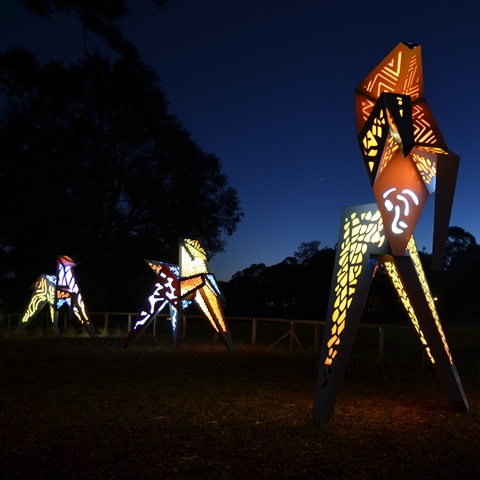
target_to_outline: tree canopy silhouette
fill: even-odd
[[[226,314],[233,315],[301,319],[323,320],[326,313],[335,254],[335,250],[328,247],[319,250],[320,241],[304,242],[298,247],[293,256],[286,257],[283,261],[275,265],[255,264],[235,274],[229,282],[224,283],[222,287],[227,299],[226,307]]]
[[[3,304],[17,301],[16,288],[26,289],[40,273],[54,273],[56,254],[68,254],[83,263],[79,277],[91,309],[108,308],[135,308],[135,294],[130,305],[121,302],[136,286],[146,270],[142,258],[150,258],[176,262],[178,239],[184,237],[199,238],[210,255],[223,250],[228,236],[232,235],[243,215],[236,190],[230,186],[217,157],[202,150],[177,118],[168,112],[166,99],[156,72],[134,55],[120,55],[115,60],[94,53],[68,66],[56,61],[40,64],[30,52],[20,49],[0,54],[0,200],[3,207],[0,211],[0,284]],[[65,2],[28,2],[48,14],[52,5],[57,8]],[[98,4],[124,4],[120,2],[67,2],[83,10]]]
[[[330,292],[335,255],[335,250],[331,248],[319,249],[320,241],[304,242],[299,246],[292,257],[287,257],[281,262],[275,265],[255,264],[235,274],[229,282],[224,283],[222,287],[227,299],[226,314],[232,315],[320,320],[325,320]],[[454,226],[449,228],[444,269],[440,272],[431,271],[431,255],[421,250],[419,254],[433,295],[437,300],[437,306],[441,319],[451,324],[467,324],[480,319],[480,303],[477,293],[479,284],[478,277],[480,270],[480,248],[473,235],[459,227]],[[384,268],[380,267],[373,280],[363,314],[363,321],[368,323],[399,324],[410,321],[396,291]]]

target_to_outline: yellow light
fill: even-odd
[[[395,264],[389,258],[384,258],[383,261],[386,271],[392,281],[401,301],[406,309],[407,313],[423,344],[428,347],[428,346],[423,333],[420,327],[419,322],[406,291]],[[426,348],[427,355],[428,355],[432,364],[435,364],[435,360],[431,354],[430,349]]]
[[[43,275],[42,275],[36,284],[36,287],[25,313],[20,323],[28,323],[28,321],[36,315],[46,301],[50,305],[50,309],[52,324],[54,321],[54,314],[53,307],[55,300],[55,285]]]
[[[195,292],[195,300],[198,305],[206,316],[217,333],[219,333],[219,331],[217,327],[213,317],[209,309],[205,300],[200,293],[200,291]]]
[[[341,248],[338,262],[339,268],[337,272],[337,282],[334,290],[335,294],[334,307],[331,318],[333,324],[330,338],[327,342],[329,352],[325,360],[325,365],[330,365],[337,354],[337,349],[333,347],[341,342],[340,336],[345,328],[346,315],[355,293],[358,280],[362,272],[362,266],[363,258],[368,248],[367,244],[376,244],[381,247],[385,241],[382,218],[378,210],[362,212],[359,217],[356,212],[345,218],[343,242],[340,247]]]
[[[429,306],[429,308],[433,317],[438,331],[442,340],[443,346],[451,364],[453,365],[453,358],[449,350],[448,344],[445,336],[435,304],[435,299],[432,295],[421,263],[413,236],[412,236],[407,246],[410,253],[410,256],[414,264],[417,275],[421,283],[422,289]]]
[[[430,194],[436,189],[429,187],[432,183],[436,176],[436,155],[429,152],[426,152],[419,149],[415,149],[410,155],[414,161],[417,168],[426,186]]]
[[[202,275],[198,275],[193,277],[187,278],[182,278],[180,282],[180,294],[182,298],[186,296],[190,292],[191,292],[200,287],[204,284],[204,279]]]

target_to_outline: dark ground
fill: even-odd
[[[478,364],[460,371],[470,406],[470,414],[459,414],[454,411],[434,374],[417,362],[388,361],[384,364],[352,357],[333,417],[326,431],[316,432],[311,420],[318,354],[277,348],[239,346],[236,353],[230,355],[221,345],[184,344],[179,351],[173,351],[167,341],[156,346],[140,343],[127,350],[121,350],[122,338],[60,338],[0,338],[1,391],[0,396],[0,476],[6,479],[230,479],[429,479],[468,480],[480,477],[480,392]]]

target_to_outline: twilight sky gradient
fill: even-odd
[[[480,2],[461,0],[453,3],[428,0],[404,3],[384,1],[260,0],[171,0],[162,12],[148,0],[132,2],[132,16],[122,24],[128,37],[139,46],[144,60],[159,72],[172,113],[179,117],[202,148],[219,156],[231,185],[238,190],[245,216],[223,254],[216,255],[209,264],[219,280],[228,280],[232,274],[255,263],[275,264],[290,256],[302,242],[320,240],[322,246],[334,246],[337,239],[342,206],[374,202],[374,198],[356,139],[354,108],[354,87],[401,41],[422,44],[425,97],[449,148],[462,157],[450,225],[462,226],[480,241],[480,52]],[[14,0],[0,0],[0,50],[23,44],[43,59],[75,59],[83,54],[83,36],[80,24],[72,18],[55,16],[51,22],[27,14]],[[431,252],[434,196],[429,199],[415,232],[418,246]]]

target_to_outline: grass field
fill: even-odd
[[[457,363],[470,405],[470,414],[458,414],[452,408],[436,377],[428,367],[423,367],[419,356],[400,356],[380,364],[357,351],[352,357],[333,417],[326,431],[316,431],[311,421],[312,406],[318,355],[314,352],[242,345],[232,355],[220,344],[185,342],[177,352],[171,349],[169,338],[145,339],[127,350],[121,350],[122,338],[48,337],[0,338],[1,385],[0,400],[0,472],[5,479],[240,479],[461,479],[480,478],[480,390],[477,359],[472,366],[467,358]]]

